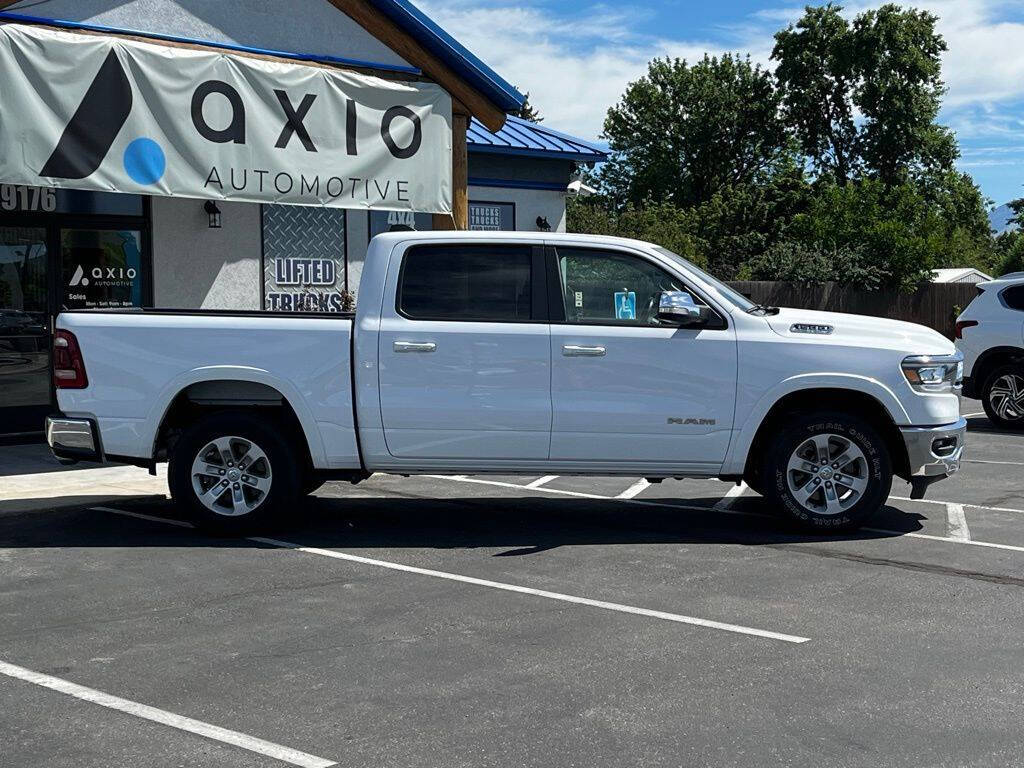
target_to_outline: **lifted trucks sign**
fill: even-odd
[[[143,194],[337,207],[449,213],[452,208],[451,98],[436,84],[390,81],[346,71],[257,59],[215,51],[178,48],[117,38],[11,24],[0,26],[0,179],[6,183]]]

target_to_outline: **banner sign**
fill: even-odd
[[[452,109],[450,96],[437,84],[391,81],[352,72],[250,58],[216,51],[188,49],[9,23],[0,27],[0,183],[127,193],[350,208],[450,213],[452,208]]]

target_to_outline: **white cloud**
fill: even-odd
[[[719,28],[719,39],[692,39],[658,38],[638,33],[638,20],[651,18],[643,6],[599,5],[571,15],[559,15],[548,6],[527,4],[528,0],[420,0],[421,8],[510,82],[531,93],[531,99],[554,127],[593,140],[599,135],[607,109],[618,101],[627,84],[643,74],[650,59],[660,56],[677,56],[691,60],[728,50],[750,52],[755,60],[767,64],[775,30],[800,16],[802,3],[789,3],[752,13],[744,24]],[[940,17],[939,29],[950,48],[944,59],[944,75],[949,91],[943,118],[962,135],[1003,135],[1020,128],[1005,111],[1012,102],[1024,101],[1024,15],[1014,21],[1011,14],[1024,8],[1023,0],[905,0],[904,4],[929,10]],[[850,15],[882,2],[847,2]]]
[[[606,111],[619,100],[627,84],[645,74],[649,60],[662,55],[692,59],[723,51],[722,45],[707,41],[658,40],[636,33],[633,23],[640,10],[618,7],[614,10],[601,6],[579,16],[585,20],[557,17],[537,7],[501,3],[489,5],[455,0],[427,0],[418,4],[425,12],[509,82],[530,93],[531,103],[538,107],[552,127],[593,141],[600,135]]]

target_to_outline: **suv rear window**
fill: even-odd
[[[412,249],[405,256],[399,281],[397,307],[399,313],[411,319],[464,321],[527,322],[531,321],[532,289],[532,249],[528,246],[474,245],[423,246]]]
[[[1024,285],[1016,285],[1005,289],[1001,295],[1001,297],[1006,306],[1013,310],[1024,311]]]

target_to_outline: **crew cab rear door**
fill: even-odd
[[[549,284],[556,285],[549,310],[551,317],[553,423],[551,461],[578,461],[596,469],[606,465],[618,473],[633,463],[646,469],[669,468],[716,471],[726,457],[734,419],[738,357],[735,330],[723,309],[714,310],[715,322],[705,328],[685,328],[662,324],[657,317],[660,294],[665,291],[687,291],[695,303],[711,306],[698,292],[651,257],[639,253],[609,248],[559,247],[549,249]]]
[[[551,360],[543,247],[522,243],[493,244],[464,241],[413,245],[389,266],[389,285],[396,285],[392,302],[385,294],[379,338],[379,384],[382,420],[388,452],[396,458],[482,460],[542,460],[548,458],[551,421]]]

